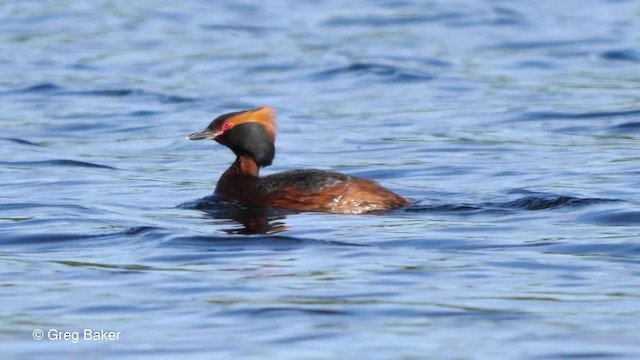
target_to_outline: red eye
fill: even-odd
[[[223,125],[223,129],[224,131],[228,130],[233,127],[233,124],[229,122],[228,122]]]

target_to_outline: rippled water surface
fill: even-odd
[[[344,359],[527,359],[640,358],[640,180],[640,4],[635,1],[325,1],[100,1],[17,1],[0,4],[0,156],[0,352],[3,358],[57,358]],[[278,110],[279,131],[275,163],[263,173],[302,168],[330,169],[373,179],[414,201],[411,207],[386,213],[352,216],[234,208],[210,197],[216,180],[234,158],[229,150],[212,142],[187,142],[184,136],[205,126],[214,115],[269,104]],[[84,329],[119,332],[118,339],[84,340]],[[51,340],[66,330],[70,340]]]

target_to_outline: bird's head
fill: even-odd
[[[219,116],[212,121],[204,130],[190,134],[187,138],[191,140],[211,139],[230,148],[237,156],[247,156],[252,158],[261,167],[270,166],[275,155],[275,147],[276,127],[274,110],[269,107],[261,107],[255,109],[228,113]]]

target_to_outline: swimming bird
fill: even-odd
[[[265,207],[282,208],[297,211],[310,211],[349,214],[354,214],[395,209],[409,205],[410,201],[381,186],[374,181],[337,172],[314,169],[292,170],[261,177],[259,173],[261,168],[271,165],[275,155],[276,124],[274,110],[270,107],[260,107],[255,109],[226,113],[215,118],[204,130],[190,134],[187,138],[191,140],[211,139],[231,149],[236,156],[235,162],[223,173],[217,184],[214,193],[222,200],[248,207]]]

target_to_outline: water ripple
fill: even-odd
[[[12,91],[6,91],[0,94],[27,93],[41,93],[45,92],[51,95],[64,96],[85,96],[108,97],[149,97],[154,98],[161,103],[181,103],[198,101],[195,98],[189,97],[162,93],[133,88],[98,89],[76,90],[65,89],[58,85],[51,83],[43,83]]]
[[[237,310],[227,311],[225,315],[244,315],[260,317],[277,317],[279,318],[283,316],[297,316],[301,313],[309,315],[319,315],[323,316],[330,315],[350,315],[350,312],[345,310],[330,309],[324,308],[296,307],[260,307],[256,308],[248,308]]]
[[[459,212],[477,212],[485,210],[482,206],[478,206],[467,204],[445,204],[443,205],[416,205],[408,207],[403,211],[410,212],[419,212],[417,213],[426,212],[444,213]]]
[[[366,247],[366,245],[334,240],[323,240],[290,236],[276,235],[257,235],[238,237],[230,237],[222,235],[193,235],[189,236],[172,236],[166,242],[172,246],[185,246],[183,245],[196,246],[205,249],[220,251],[239,251],[261,249],[266,249],[274,251],[282,251],[293,250],[302,247],[316,245],[325,246],[329,245],[333,246]]]
[[[601,118],[610,118],[621,117],[636,116],[640,115],[640,110],[636,109],[632,110],[610,111],[596,111],[572,113],[570,112],[527,112],[518,117],[518,120],[532,121],[547,120],[558,120],[562,119],[567,120],[596,119]]]
[[[26,140],[18,138],[4,138],[3,140],[11,142],[22,145],[34,146],[39,147],[44,147],[44,145],[36,143]]]
[[[536,196],[529,196],[509,202],[495,204],[495,206],[508,208],[530,210],[543,210],[554,209],[562,207],[570,207],[585,206],[602,203],[619,201],[619,200],[595,198],[579,198],[568,196],[561,196],[551,195],[546,197]]]
[[[602,52],[600,56],[605,60],[620,61],[636,62],[640,62],[640,52],[636,50],[630,49],[624,49],[622,50],[611,50]]]
[[[117,270],[140,271],[156,271],[169,270],[174,271],[179,270],[186,271],[185,269],[160,267],[143,265],[135,264],[112,264],[92,262],[81,261],[63,260],[55,260],[49,262],[72,267],[97,268]]]
[[[77,204],[50,203],[42,203],[26,202],[24,203],[4,203],[0,204],[0,210],[6,211],[15,210],[26,210],[38,208],[48,208],[65,209],[69,209],[77,211],[86,213],[93,212],[93,210],[85,206]]]
[[[630,122],[627,122],[615,125],[610,127],[610,131],[617,132],[625,134],[625,133],[636,132],[640,131],[640,121],[634,121]]]
[[[330,80],[334,78],[349,75],[360,75],[362,74],[375,76],[389,82],[424,81],[432,80],[436,77],[415,69],[409,69],[391,65],[372,63],[353,63],[348,65],[338,67],[326,70],[317,73],[312,77],[318,80]]]
[[[244,25],[219,24],[210,24],[208,25],[203,25],[202,28],[204,29],[218,31],[222,32],[224,31],[239,32],[243,32],[248,33],[254,35],[263,35],[268,32],[271,32],[275,30],[280,30],[279,28],[271,27],[260,26],[250,25],[242,24]]]
[[[135,96],[152,97],[156,99],[161,103],[180,103],[197,101],[196,99],[189,97],[165,94],[138,89],[133,89],[125,88],[123,89],[102,89],[94,90],[72,91],[66,91],[61,94],[64,95],[89,96],[118,97],[124,97]]]
[[[578,221],[591,224],[610,225],[640,225],[640,210],[632,210],[610,209],[601,211],[588,213],[583,215],[578,218]]]
[[[587,206],[595,204],[615,202],[621,201],[614,199],[592,198],[581,198],[559,195],[530,195],[512,201],[502,202],[491,202],[476,204],[447,204],[425,205],[415,205],[408,208],[404,211],[411,212],[460,213],[498,213],[513,210],[525,210],[532,211],[549,210],[566,207],[576,207]]]
[[[34,85],[21,89],[17,90],[17,92],[27,93],[31,93],[48,92],[61,90],[62,89],[58,86],[52,83],[42,83]]]
[[[542,356],[533,357],[533,359],[548,360],[568,360],[591,359],[610,359],[625,358],[629,358],[627,355],[621,352],[602,352],[584,351],[580,352],[576,351],[572,352],[553,352],[553,350],[550,354]]]
[[[577,255],[593,255],[610,256],[627,257],[637,262],[640,262],[636,257],[640,254],[640,244],[632,243],[589,243],[585,244],[577,243],[567,243],[565,242],[546,247],[544,251]]]
[[[45,234],[41,233],[36,233],[28,234],[24,233],[12,234],[10,233],[5,235],[1,242],[6,245],[13,244],[21,245],[34,244],[39,245],[74,241],[95,239],[99,239],[114,236],[119,234],[84,234],[62,233],[49,233]]]
[[[452,12],[450,13],[443,13],[431,16],[418,15],[396,16],[379,16],[371,15],[364,17],[338,17],[328,20],[323,23],[324,26],[333,27],[338,26],[342,27],[351,26],[364,26],[369,27],[373,26],[377,27],[398,26],[410,26],[418,24],[439,22],[443,21],[454,20],[463,18],[463,14],[456,12]]]
[[[610,44],[610,40],[601,38],[594,38],[590,39],[557,40],[553,41],[552,40],[534,41],[511,41],[503,42],[493,47],[497,49],[520,50],[534,49],[555,48],[566,48],[575,45],[587,45],[606,44]]]
[[[80,95],[100,96],[113,97],[121,97],[128,96],[136,94],[142,94],[142,91],[133,89],[101,89],[99,90],[91,90],[78,92],[74,91],[67,92],[67,94]]]
[[[97,168],[113,170],[117,170],[117,168],[111,166],[87,162],[74,160],[60,159],[53,159],[55,160],[33,161],[17,161],[13,162],[7,161],[0,161],[0,165],[5,166],[30,167],[40,166],[45,167],[53,166],[56,167],[61,166],[76,167],[93,168]]]

